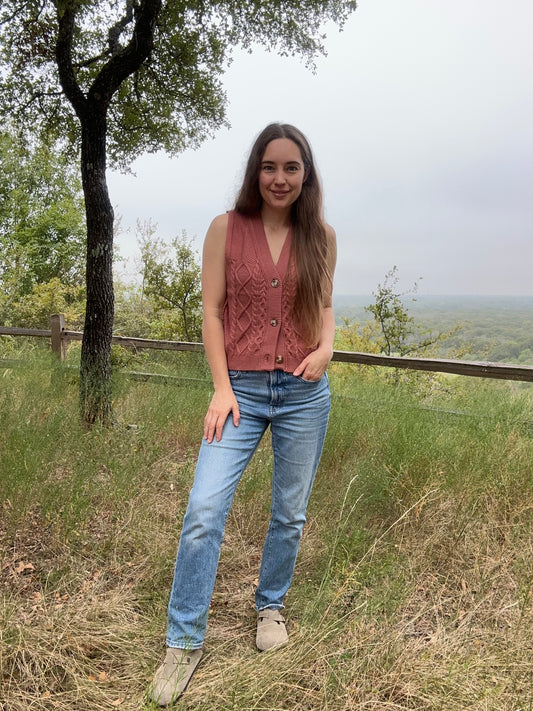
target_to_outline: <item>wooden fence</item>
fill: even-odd
[[[533,382],[533,366],[520,366],[511,364],[423,358],[400,357],[345,351],[334,351],[333,361],[356,364],[445,373],[485,378]],[[51,326],[49,330],[4,327],[0,326],[0,335],[41,337],[50,339],[52,351],[62,360],[65,358],[67,345],[71,341],[82,341],[83,332],[65,330],[64,316],[60,314],[51,316]],[[178,342],[115,336],[112,343],[135,349],[149,349],[202,352],[204,346],[200,343]]]

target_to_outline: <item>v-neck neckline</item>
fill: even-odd
[[[260,215],[258,215],[259,230],[261,237],[260,244],[264,253],[268,258],[269,262],[274,268],[280,276],[284,276],[288,267],[291,237],[291,227],[289,226],[277,261],[274,260],[266,234],[266,231]]]

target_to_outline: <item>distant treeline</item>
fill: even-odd
[[[464,359],[527,364],[533,364],[533,296],[449,296],[407,295],[403,301],[411,316],[424,328],[436,332],[447,332],[459,326],[458,331],[438,345],[436,356],[451,357],[459,353]],[[373,316],[364,309],[373,302],[373,296],[351,295],[335,295],[334,306],[337,325],[342,325],[343,317],[362,324],[372,320]]]

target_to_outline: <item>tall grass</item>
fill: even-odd
[[[324,454],[314,488],[294,581],[286,601],[291,642],[276,653],[258,655],[254,648],[253,592],[268,518],[270,453],[267,440],[260,448],[241,482],[229,520],[212,605],[204,658],[178,708],[205,710],[327,709],[331,711],[403,709],[520,711],[533,708],[533,459],[531,391],[514,391],[502,384],[449,378],[432,399],[421,403],[415,387],[391,386],[376,376],[362,377],[332,374],[333,407]],[[84,430],[77,417],[77,381],[34,356],[23,369],[0,370],[0,439],[1,505],[0,708],[4,711],[35,709],[150,709],[144,693],[164,648],[166,609],[178,536],[192,477],[210,387],[199,379],[181,386],[121,381],[116,388],[116,428]]]

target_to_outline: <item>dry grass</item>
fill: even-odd
[[[205,657],[187,693],[177,706],[184,709],[292,709],[303,710],[470,709],[519,711],[532,708],[533,618],[531,592],[516,583],[524,566],[531,568],[533,545],[523,526],[527,511],[514,511],[514,521],[501,522],[501,502],[485,501],[485,529],[477,523],[458,533],[462,503],[437,493],[406,517],[370,553],[376,566],[393,550],[404,589],[392,610],[374,600],[386,600],[395,580],[365,578],[361,561],[346,569],[327,603],[298,599],[298,579],[295,600],[289,600],[291,642],[275,654],[258,655],[254,649],[253,587],[259,563],[261,526],[253,530],[238,501],[230,522],[212,607]],[[3,711],[34,709],[148,709],[143,696],[163,647],[164,605],[172,570],[154,570],[154,561],[171,563],[171,549],[175,547],[175,513],[180,504],[158,486],[147,486],[133,503],[127,523],[101,518],[81,549],[73,552],[48,524],[33,515],[10,541],[3,540],[2,585],[3,594],[1,653]],[[125,562],[122,553],[129,545],[123,539],[104,561],[86,552],[88,546],[98,554],[98,541],[124,536],[128,529],[143,530],[136,556]],[[302,547],[303,560],[319,545],[320,526],[311,521]],[[162,588],[153,599],[145,596],[155,576]],[[150,510],[155,525],[147,526],[146,512]]]
[[[294,583],[287,600],[290,643],[277,652],[259,655],[254,649],[255,621],[253,594],[268,516],[267,445],[259,451],[240,487],[228,524],[212,606],[204,657],[186,694],[175,707],[205,711],[312,711],[531,711],[533,707],[533,491],[529,467],[532,445],[530,435],[516,432],[504,440],[524,476],[505,477],[503,454],[485,485],[448,484],[439,462],[426,455],[432,476],[416,485],[421,457],[403,463],[392,494],[367,508],[368,484],[352,474],[362,456],[374,459],[382,444],[372,440],[372,423],[357,439],[347,437],[344,450],[335,435],[311,506]],[[56,512],[35,502],[24,521],[14,529],[7,500],[0,528],[0,593],[0,710],[5,711],[78,711],[151,709],[144,695],[164,649],[166,608],[179,529],[194,469],[187,439],[165,429],[158,440],[159,455],[135,473],[134,494],[114,496],[112,471],[99,463],[88,511],[77,526],[63,524],[64,501]],[[55,485],[70,481],[73,472],[64,463],[55,465],[46,478]]]

